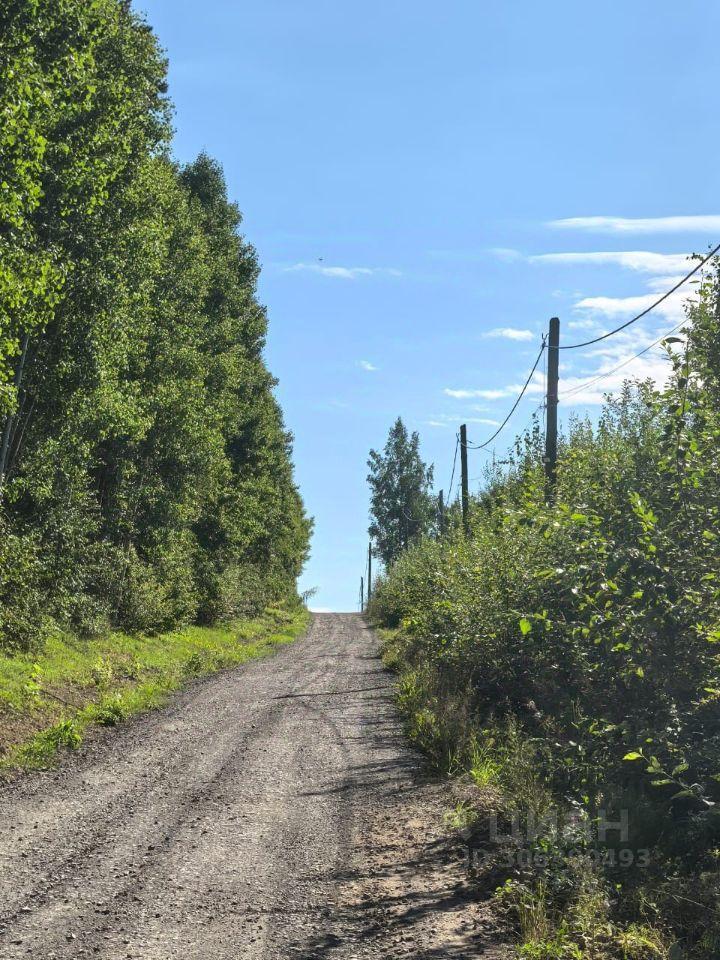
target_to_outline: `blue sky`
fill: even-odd
[[[264,0],[254,3],[225,0],[139,0],[169,54],[171,94],[176,105],[176,157],[186,162],[204,148],[221,162],[263,266],[260,293],[271,318],[267,355],[295,444],[296,477],[316,525],[312,556],[300,586],[317,588],[316,609],[354,609],[367,541],[366,461],[369,448],[381,446],[396,415],[421,434],[423,454],[436,466],[437,485],[447,488],[458,423],[467,421],[471,441],[483,442],[511,406],[514,387],[525,379],[550,315],[559,314],[566,343],[621,323],[687,271],[684,256],[720,242],[720,170],[714,159],[720,137],[714,92],[720,7],[691,0],[612,0],[608,3],[454,0],[440,5],[422,0]],[[616,387],[627,373],[664,378],[664,363],[653,350],[594,387],[586,379],[612,369],[679,321],[683,299],[677,295],[643,323],[594,350],[564,354],[561,389],[575,390],[561,411],[596,414],[603,389]],[[503,453],[542,397],[540,375],[496,446]],[[470,477],[481,475],[484,454],[471,452]]]

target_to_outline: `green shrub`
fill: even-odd
[[[123,705],[121,697],[117,696],[102,703],[95,715],[96,722],[103,726],[114,726],[123,721],[126,717],[126,711]]]
[[[42,557],[35,539],[31,536],[19,536],[12,533],[6,523],[0,517],[0,648],[27,652],[41,647],[45,639],[53,629],[53,619],[45,610],[43,587],[43,568]]]
[[[471,503],[471,536],[463,537],[456,506],[450,509],[451,531],[441,540],[429,539],[408,550],[377,583],[369,614],[378,625],[400,629],[392,642],[392,657],[400,666],[400,700],[411,734],[439,767],[465,769],[480,784],[496,786],[526,810],[552,803],[582,811],[591,819],[599,808],[631,811],[632,846],[652,849],[652,867],[623,873],[610,865],[595,872],[609,884],[607,920],[630,921],[622,950],[616,937],[607,956],[653,956],[652,936],[639,933],[648,913],[652,930],[668,921],[688,943],[688,957],[708,959],[720,904],[715,900],[702,921],[677,916],[670,889],[712,871],[720,836],[720,672],[720,331],[714,308],[719,292],[715,278],[705,283],[685,334],[689,346],[669,357],[675,372],[667,389],[660,393],[647,384],[629,385],[606,405],[597,425],[573,420],[562,440],[556,498],[547,504],[540,434],[534,429],[520,439],[506,462],[488,470],[484,491]],[[576,914],[565,942],[557,939],[557,916],[544,934],[527,940],[525,956],[572,956],[582,924]],[[590,902],[580,891],[581,875],[569,866],[566,886],[575,890],[575,903]],[[557,906],[557,894],[551,883],[544,888],[550,915]]]
[[[70,719],[63,719],[36,736],[22,749],[20,759],[23,764],[28,767],[41,766],[51,762],[59,749],[65,747],[76,750],[82,742],[82,736],[75,722]]]

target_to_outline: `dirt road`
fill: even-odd
[[[441,832],[442,788],[421,781],[417,758],[404,744],[392,702],[391,680],[378,659],[376,640],[358,615],[318,614],[307,636],[270,659],[201,682],[174,699],[170,706],[98,737],[54,771],[30,776],[0,791],[0,957],[75,960],[82,957],[205,960],[279,960],[290,958],[499,957],[486,932],[486,908],[475,902],[465,883],[461,849],[452,848]]]

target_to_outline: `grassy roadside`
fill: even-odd
[[[463,691],[443,688],[414,651],[412,640],[400,629],[377,628],[385,666],[397,674],[396,699],[408,739],[423,752],[432,770],[452,781],[456,805],[446,813],[446,826],[464,837],[474,851],[474,878],[483,894],[494,898],[499,923],[517,935],[517,960],[691,960],[695,955],[684,951],[663,919],[660,907],[664,878],[652,874],[616,871],[614,891],[625,905],[610,918],[607,886],[590,849],[583,822],[571,834],[542,831],[536,840],[510,837],[518,810],[530,810],[542,829],[545,817],[558,811],[562,799],[553,795],[540,773],[536,748],[514,721],[479,724]],[[683,901],[702,910],[699,893],[675,883]],[[499,827],[500,837],[488,836],[487,825],[493,822]]]
[[[268,608],[261,617],[224,627],[193,627],[153,636],[130,636],[119,632],[85,641],[65,634],[51,638],[40,654],[0,654],[0,775],[48,765],[61,747],[78,748],[87,729],[95,725],[110,726],[140,712],[160,706],[189,680],[269,655],[278,648],[294,641],[307,627],[311,615],[303,608]]]

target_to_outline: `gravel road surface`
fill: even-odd
[[[0,957],[75,960],[83,957],[203,960],[284,960],[288,958],[440,958],[500,957],[486,906],[476,901],[464,878],[462,854],[442,833],[443,787],[422,780],[417,758],[404,742],[392,701],[392,680],[378,659],[377,640],[359,615],[316,614],[308,634],[273,657],[195,684],[164,709],[100,734],[52,771],[27,776],[0,790]]]

